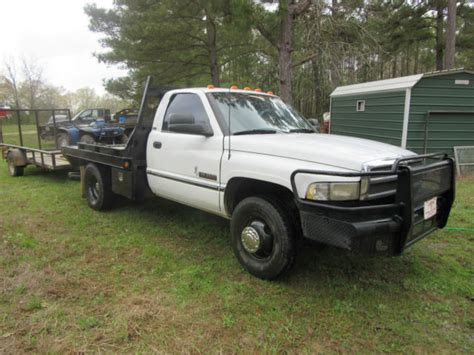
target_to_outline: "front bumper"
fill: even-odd
[[[300,214],[302,227],[304,236],[310,239],[365,255],[400,255],[404,249],[436,230],[445,226],[454,200],[455,190],[455,172],[453,159],[444,154],[430,154],[398,159],[393,165],[390,171],[346,173],[322,171],[300,170],[293,172],[291,179],[294,194]],[[295,178],[297,174],[311,174],[348,177],[373,177],[397,175],[397,187],[393,202],[386,203],[368,202],[362,202],[349,206],[341,204],[324,203],[306,200],[299,197],[296,189]],[[436,215],[428,219],[424,219],[424,202],[433,198],[437,198],[437,208]],[[430,165],[426,162],[435,160]]]

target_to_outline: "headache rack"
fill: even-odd
[[[347,221],[391,215],[400,227],[396,250],[396,254],[401,253],[404,248],[423,238],[437,228],[442,228],[446,225],[450,210],[454,200],[455,188],[455,165],[454,160],[444,153],[435,153],[399,158],[390,167],[386,166],[382,170],[374,169],[369,171],[355,172],[347,172],[312,170],[295,170],[290,177],[294,196],[297,203],[302,209],[306,207],[316,208],[320,215],[336,216]],[[305,174],[344,177],[367,177],[369,181],[369,199],[349,204],[312,201],[299,197],[295,181],[297,174]],[[437,198],[437,212],[434,218],[424,219],[424,203],[433,198]],[[385,185],[384,189],[370,189],[370,184],[381,186]],[[382,203],[373,203],[374,198],[379,198]],[[388,201],[382,197],[394,196]],[[387,185],[393,187],[387,189]]]

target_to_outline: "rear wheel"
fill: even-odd
[[[93,136],[89,134],[85,134],[80,138],[80,142],[82,143],[91,144],[97,143],[96,142]]]
[[[56,140],[58,148],[59,148],[70,145],[69,144],[69,137],[67,133],[59,133],[57,136]]]
[[[99,210],[109,209],[113,202],[114,195],[111,188],[111,184],[110,171],[105,168],[100,168],[94,164],[87,164],[84,175],[84,185],[88,204],[92,209]]]
[[[264,279],[274,279],[289,269],[292,265],[296,254],[295,227],[290,215],[279,201],[274,200],[263,197],[249,197],[240,202],[235,209],[232,216],[231,227],[232,243],[235,255],[243,267],[254,276]]]
[[[24,166],[17,166],[15,163],[12,153],[9,153],[7,156],[8,171],[10,176],[14,176],[15,177],[24,175]]]

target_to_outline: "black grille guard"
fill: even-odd
[[[329,171],[301,169],[294,171],[291,175],[291,184],[295,200],[300,210],[311,209],[316,210],[319,215],[328,216],[344,219],[356,219],[373,213],[379,215],[383,213],[391,215],[393,219],[400,223],[400,228],[398,246],[398,253],[402,252],[404,248],[423,238],[437,228],[442,228],[446,225],[455,196],[455,161],[445,153],[433,153],[400,158],[395,160],[390,170],[382,171],[371,171],[351,172]],[[397,175],[397,185],[394,203],[374,204],[359,206],[344,206],[309,200],[299,197],[295,181],[297,174],[305,174],[344,177],[375,177]],[[423,227],[423,220],[419,218],[420,211],[424,208],[420,205],[420,195],[426,199],[438,196],[439,200],[435,226]],[[421,191],[420,186],[415,187],[415,183],[424,174],[434,173],[439,172],[440,179],[444,179],[444,185],[440,183],[439,189],[427,192]],[[423,162],[423,165],[409,166],[416,162]],[[429,160],[437,160],[429,164],[425,164]]]

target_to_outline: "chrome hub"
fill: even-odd
[[[243,230],[241,234],[241,241],[244,248],[247,252],[251,253],[255,253],[260,249],[261,241],[258,233],[256,229],[251,226],[246,226]]]

